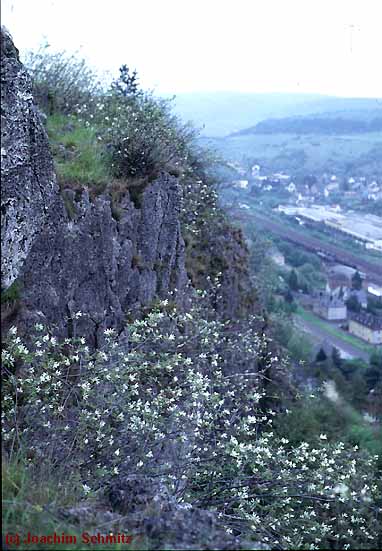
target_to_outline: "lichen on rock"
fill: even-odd
[[[43,229],[51,202],[58,192],[52,158],[49,151],[48,139],[33,99],[31,79],[19,59],[18,51],[15,47],[8,32],[2,27],[1,34],[1,172],[2,187],[1,208],[2,213],[1,234],[2,256],[2,272],[1,281],[2,289],[7,289],[18,277],[22,271],[26,259],[34,242]]]

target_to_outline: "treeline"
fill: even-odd
[[[297,117],[277,119],[269,119],[262,121],[255,126],[236,133],[235,135],[266,134],[278,133],[297,134],[347,134],[377,132],[382,131],[382,116],[376,116],[368,120],[346,118],[342,116],[336,117],[314,117]]]

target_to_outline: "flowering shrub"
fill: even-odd
[[[29,51],[24,62],[33,80],[33,91],[34,99],[46,115],[52,115],[56,113],[73,114],[78,107],[86,104],[101,93],[102,87],[98,75],[89,67],[84,59],[80,59],[75,55],[69,55],[64,52],[52,52],[46,43],[35,52]]]
[[[326,437],[323,433],[315,446],[304,443],[295,448],[288,446],[288,440],[275,438],[271,431],[254,441],[245,443],[231,440],[231,467],[234,473],[243,473],[238,484],[224,482],[219,493],[220,501],[224,495],[226,507],[222,514],[223,518],[234,519],[234,526],[241,526],[244,518],[250,522],[250,528],[257,537],[274,548],[287,549],[323,549],[373,548],[381,544],[380,524],[381,520],[381,477],[377,473],[375,458],[369,457],[356,449],[345,449],[343,444],[325,445]]]
[[[162,99],[139,87],[137,74],[125,66],[121,67],[119,77],[111,85],[108,91],[99,83],[99,78],[86,64],[84,60],[61,52],[55,53],[45,46],[36,52],[30,52],[25,61],[34,81],[34,93],[37,103],[48,116],[47,125],[60,182],[65,187],[75,187],[86,184],[102,191],[113,178],[125,186],[136,206],[140,206],[140,197],[145,186],[163,171],[175,175],[182,185],[183,195],[181,214],[182,232],[190,246],[188,252],[195,246],[192,238],[203,238],[203,233],[208,234],[210,226],[221,222],[222,214],[217,204],[216,181],[212,174],[219,161],[216,156],[197,145],[198,132],[189,123],[183,124],[173,112],[171,100]]]
[[[160,478],[177,500],[195,507],[212,508],[219,511],[220,521],[227,529],[275,548],[344,548],[348,547],[375,548],[378,544],[381,503],[381,481],[374,469],[374,459],[354,449],[345,449],[344,444],[328,445],[324,433],[314,445],[303,444],[291,448],[287,439],[277,438],[272,431],[272,422],[276,412],[263,408],[264,372],[259,367],[258,357],[266,358],[266,368],[281,369],[280,360],[269,352],[269,342],[257,331],[255,318],[245,326],[216,320],[209,316],[202,297],[191,312],[180,313],[167,301],[162,301],[142,318],[130,324],[124,338],[117,339],[113,329],[105,332],[107,346],[91,354],[83,340],[58,342],[41,326],[36,326],[37,335],[27,348],[13,328],[3,353],[4,384],[3,407],[4,440],[9,453],[21,447],[32,461],[50,456],[53,461],[66,464],[69,472],[77,472],[82,480],[84,493],[94,492],[129,476]]]
[[[171,112],[170,105],[167,100],[154,98],[152,94],[147,93],[127,98],[121,96],[111,95],[105,99],[105,116],[103,120],[104,125],[100,127],[100,138],[106,146],[111,155],[113,173],[118,178],[145,177],[153,177],[163,170],[180,172],[187,159],[187,146],[194,136],[194,130],[188,125],[183,125]]]
[[[174,452],[169,445],[169,431],[177,449],[174,456],[180,463],[201,446],[200,439],[205,439],[205,429],[216,430],[215,422],[219,416],[221,426],[229,425],[231,416],[238,417],[243,406],[239,401],[227,409],[222,408],[226,401],[232,402],[236,387],[251,388],[260,376],[256,371],[256,352],[263,345],[250,328],[246,332],[234,334],[224,322],[199,320],[193,313],[180,314],[172,307],[164,311],[168,306],[165,301],[162,305],[131,325],[124,343],[117,343],[113,330],[106,331],[107,348],[91,356],[83,341],[74,342],[67,339],[61,344],[47,334],[34,339],[33,352],[25,347],[16,333],[11,333],[8,346],[3,352],[6,393],[4,397],[5,440],[15,442],[34,440],[41,442],[35,450],[41,456],[49,450],[60,456],[74,444],[84,458],[76,461],[86,477],[93,477],[96,469],[101,480],[120,470],[132,473],[138,469],[140,461],[145,460],[145,470],[158,469],[158,458],[164,455],[168,460]],[[251,375],[226,376],[225,371],[233,372],[230,363],[245,343],[247,350],[240,360],[244,370],[251,369]],[[249,397],[244,409],[254,408],[261,395],[252,391],[253,398]],[[115,445],[124,457],[110,455],[110,448]],[[19,377],[15,373],[15,366],[21,361],[25,364]],[[48,436],[50,430],[57,433],[58,447]],[[170,472],[174,467],[170,462],[164,470]]]

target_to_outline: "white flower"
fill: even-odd
[[[319,438],[322,440],[327,440],[327,435],[325,434],[320,434]]]
[[[117,456],[121,455],[120,454],[120,449],[118,449],[113,453]]]
[[[349,491],[349,489],[347,485],[343,483],[339,483],[334,487],[334,491],[335,493],[340,495],[343,500],[348,495]]]
[[[87,484],[83,484],[83,490],[86,495],[91,491],[91,489]]]

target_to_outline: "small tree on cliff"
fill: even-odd
[[[331,356],[332,362],[335,367],[339,369],[341,368],[342,362],[340,351],[335,347],[333,347],[332,350]]]
[[[128,98],[133,97],[142,92],[139,91],[139,82],[137,72],[136,70],[131,71],[129,67],[125,64],[119,68],[120,76],[115,80],[114,80],[111,86],[112,90],[118,95]]]

